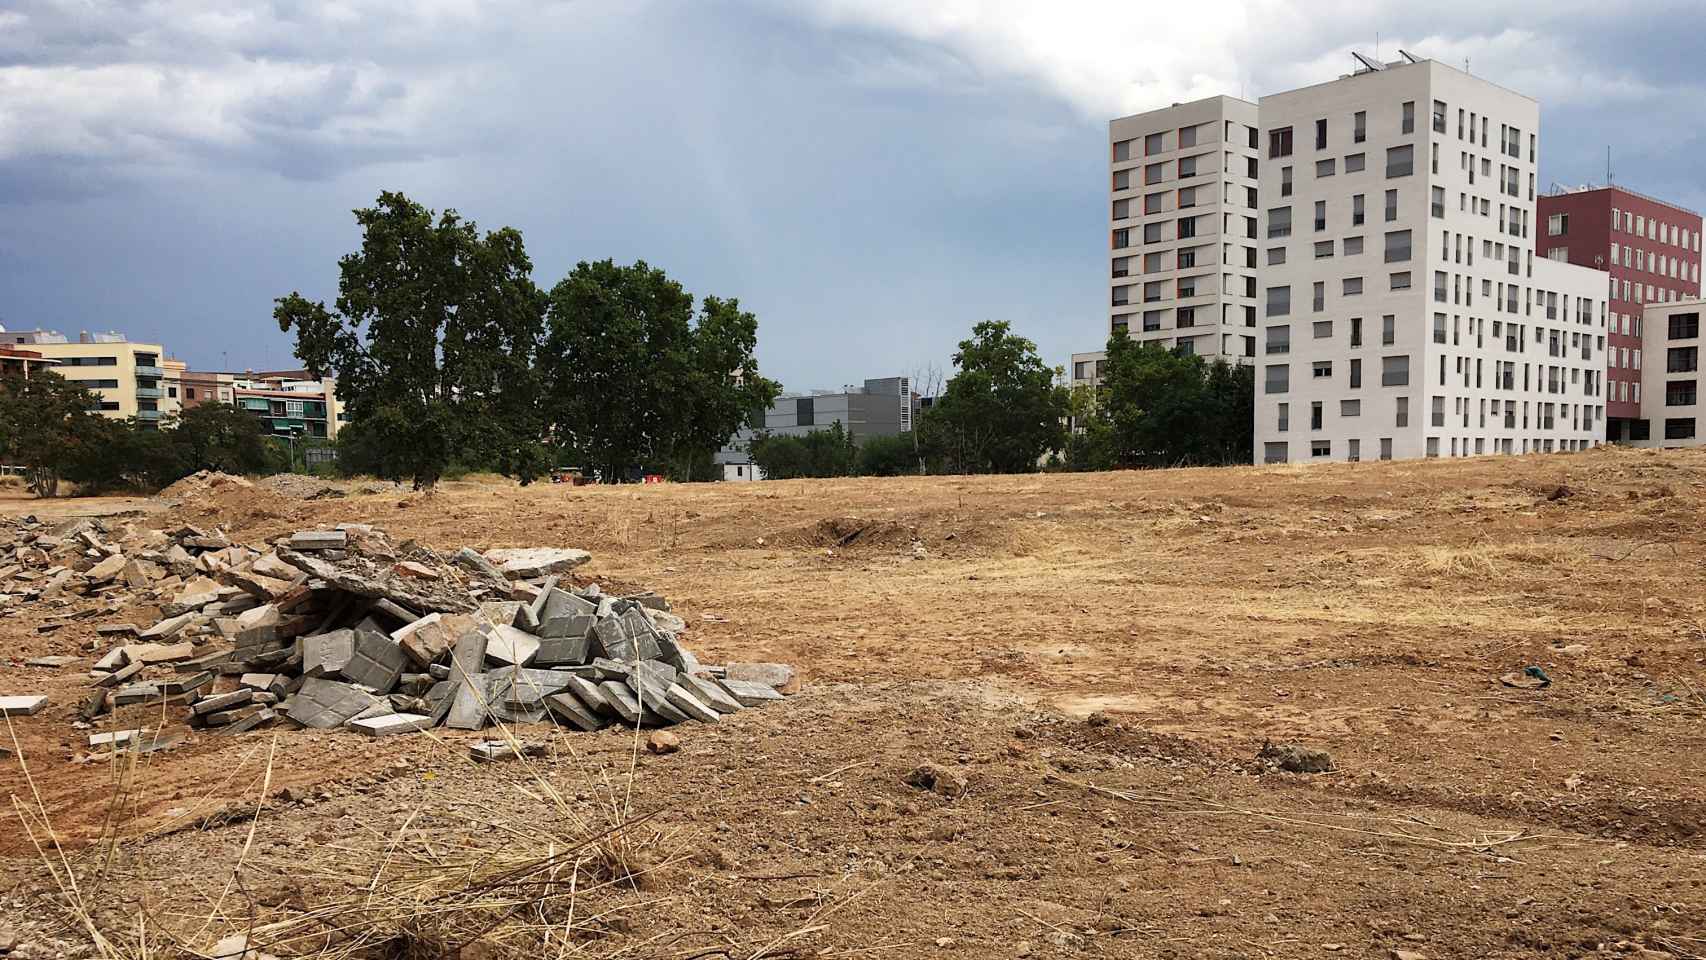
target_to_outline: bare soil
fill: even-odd
[[[551,742],[551,756],[526,764],[471,765],[462,735],[386,739],[279,729],[230,740],[202,737],[126,766],[87,759],[73,722],[87,664],[54,671],[23,667],[24,656],[88,653],[95,621],[38,635],[46,610],[0,612],[0,693],[48,692],[52,707],[11,724],[29,768],[0,757],[0,791],[47,813],[94,923],[135,956],[139,913],[186,949],[204,949],[229,929],[347,903],[418,851],[532,846],[626,819],[641,877],[584,893],[562,956],[1392,957],[1706,955],[1706,546],[1702,543],[1706,453],[1605,450],[1566,456],[1022,477],[949,477],[598,488],[456,482],[430,496],[394,491],[307,502],[263,487],[215,490],[162,512],[160,522],[224,523],[243,541],[323,522],[366,521],[437,548],[565,544],[594,552],[580,579],[658,589],[692,625],[686,640],[703,661],[784,659],[804,669],[806,690],[783,704],[680,730],[681,752],[651,756],[631,733],[516,732]],[[57,886],[15,810],[0,831],[14,886],[2,902],[27,936],[74,951],[89,933],[68,923]],[[513,916],[468,946],[411,929],[357,957],[538,955],[544,912],[524,931]],[[1268,740],[1330,752],[1330,773],[1282,773],[1256,761]],[[904,782],[923,763],[963,776],[965,788],[931,792]],[[332,940],[275,944],[280,956],[345,949]],[[1543,690],[1500,683],[1533,665],[1552,678]],[[144,608],[101,618],[146,620]]]

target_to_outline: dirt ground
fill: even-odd
[[[116,956],[203,950],[229,930],[293,919],[295,934],[264,940],[277,955],[723,957],[1525,957],[1706,956],[1706,544],[1702,543],[1706,453],[1603,450],[1578,455],[1059,476],[905,478],[606,488],[456,483],[431,496],[394,492],[302,501],[259,487],[166,507],[158,522],[226,523],[239,541],[324,522],[366,521],[438,548],[565,544],[594,552],[580,579],[658,589],[692,625],[685,640],[703,661],[777,659],[800,665],[807,688],[789,701],[680,731],[681,752],[650,756],[631,733],[516,732],[550,741],[551,756],[527,763],[471,765],[462,734],[380,740],[285,729],[191,742],[126,765],[86,761],[73,720],[87,664],[51,671],[23,667],[24,656],[87,653],[94,622],[38,635],[44,610],[0,612],[0,693],[48,692],[52,707],[12,723],[26,761],[0,757],[0,791],[17,799],[0,832],[10,885],[0,903],[25,938],[73,954],[99,929]],[[510,858],[551,857],[620,822],[625,853],[585,869],[586,888],[565,896],[562,876],[479,931],[388,916],[380,904]],[[1330,773],[1288,774],[1256,762],[1265,740],[1329,751]],[[20,818],[45,810],[63,847],[38,853]],[[903,782],[923,763],[949,770],[939,793]],[[1507,687],[1499,678],[1534,666],[1552,679],[1544,690]],[[300,936],[303,915],[356,919]],[[82,903],[91,926],[65,919]]]

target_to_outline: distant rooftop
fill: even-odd
[[[1602,191],[1616,191],[1654,203],[1694,216],[1701,216],[1698,212],[1680,205],[1639,192],[1617,184],[1598,185],[1591,182],[1572,187],[1556,182],[1542,192],[1542,196],[1555,197]]]

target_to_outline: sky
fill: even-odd
[[[0,0],[0,323],[12,329],[119,330],[208,370],[291,367],[292,344],[271,319],[272,300],[293,290],[328,301],[336,295],[337,259],[360,243],[351,211],[394,189],[433,209],[454,208],[483,227],[521,229],[540,284],[548,288],[582,260],[648,261],[697,294],[737,298],[760,318],[759,369],[797,391],[946,368],[957,343],[982,319],[1007,320],[1054,365],[1101,345],[1106,332],[1107,122],[1115,117],[1214,94],[1254,98],[1349,73],[1352,52],[1430,56],[1541,100],[1541,183],[1604,182],[1610,144],[1617,183],[1698,210],[1706,209],[1706,105],[1697,47],[1706,19],[1698,2],[1601,3],[1344,0],[1154,3],[1137,0],[320,0]]]

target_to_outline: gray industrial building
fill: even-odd
[[[847,387],[840,391],[815,391],[808,393],[782,393],[766,412],[764,430],[773,435],[802,436],[816,430],[827,430],[838,421],[857,443],[871,436],[894,436],[911,431],[916,404],[909,377],[867,379],[860,387]],[[747,444],[757,432],[749,428],[740,431],[715,456],[716,463],[722,467],[724,480],[762,480],[761,472],[753,465],[747,452]]]

